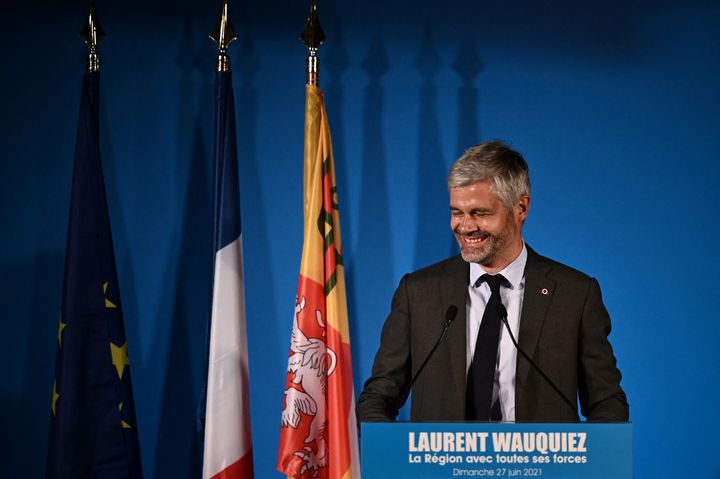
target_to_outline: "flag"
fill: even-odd
[[[214,270],[206,399],[203,474],[204,479],[214,478],[229,479],[253,477],[253,467],[250,420],[247,342],[245,318],[242,242],[234,102],[231,71],[217,71],[215,96],[216,102],[214,163],[214,226]]]
[[[85,73],[77,133],[61,309],[57,337],[58,345],[52,399],[46,477],[75,479],[90,478],[142,478],[140,453],[128,355],[105,189],[100,155],[98,119],[99,113],[99,75],[98,71]]]
[[[294,478],[308,478],[312,477],[333,479],[360,478],[350,344],[335,171],[329,126],[321,89],[313,85],[306,85],[306,102],[304,162],[304,239],[287,372],[277,469]]]

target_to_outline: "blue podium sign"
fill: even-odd
[[[436,479],[464,477],[589,479],[629,479],[633,477],[632,456],[632,427],[629,423],[433,423],[388,422],[388,423],[362,423],[361,450],[363,479],[431,478]]]

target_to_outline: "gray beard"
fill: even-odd
[[[469,263],[476,263],[484,265],[492,261],[503,248],[506,242],[506,238],[490,236],[490,242],[484,250],[476,251],[467,251],[460,247],[462,259]],[[461,246],[461,241],[457,243]]]

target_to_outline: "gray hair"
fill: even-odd
[[[530,190],[529,170],[527,163],[519,152],[515,151],[502,141],[493,140],[469,148],[452,166],[447,178],[448,189],[466,186],[481,181],[491,181],[493,191],[508,209],[512,208],[522,196],[529,196]]]

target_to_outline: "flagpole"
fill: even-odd
[[[248,356],[243,268],[242,235],[235,110],[232,83],[232,73],[227,53],[228,47],[237,37],[228,16],[228,1],[224,0],[217,24],[210,37],[218,46],[215,91],[214,188],[214,247],[211,310],[208,325],[208,359],[204,422],[203,479],[218,478],[251,479],[253,475],[253,463],[250,410]]]
[[[105,35],[91,0],[85,24],[80,33],[89,50],[80,100],[73,167],[59,326],[46,465],[46,479],[60,479],[91,476],[96,477],[116,476],[131,479],[143,479],[137,423],[132,390],[131,371],[108,207],[103,175],[99,136],[99,60],[96,48]]]
[[[230,70],[230,67],[227,54],[227,49],[231,43],[235,41],[237,37],[228,15],[228,1],[224,0],[222,10],[218,22],[210,37],[216,44],[219,50],[217,61],[217,72],[226,72]]]
[[[100,63],[96,48],[106,35],[97,17],[94,5],[95,1],[91,1],[89,9],[88,20],[86,24],[81,31],[80,35],[87,45],[89,50],[87,65],[87,73],[94,73],[99,71]]]
[[[307,85],[319,86],[319,70],[317,52],[321,44],[326,38],[323,30],[320,24],[317,12],[317,1],[313,0],[311,5],[310,12],[303,31],[299,37],[307,47],[309,51],[306,68],[307,76]]]
[[[303,203],[304,219],[302,254],[291,337],[282,414],[277,470],[292,478],[323,477],[330,479],[360,479],[349,331],[338,200],[331,136],[322,92],[319,87],[318,48],[326,38],[318,19],[317,0],[312,0],[310,12],[300,38],[308,48],[305,114]]]

